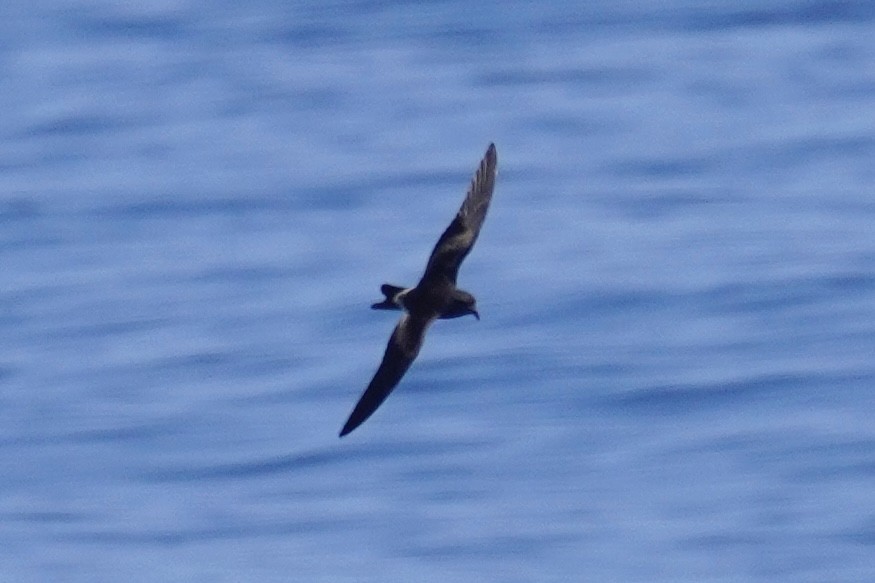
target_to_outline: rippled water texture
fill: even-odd
[[[341,581],[859,582],[875,580],[875,163],[875,3],[848,1],[526,3],[401,2],[13,2],[0,9],[0,562],[0,581]],[[368,309],[383,282],[414,284],[435,241],[458,207],[476,163],[491,140],[499,146],[500,182],[481,238],[460,272],[460,285],[476,294],[482,317],[437,322],[403,383],[367,423],[341,441],[337,432],[376,368],[397,315]]]

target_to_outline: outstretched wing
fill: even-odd
[[[416,357],[422,345],[426,329],[434,319],[420,319],[405,313],[396,326],[390,338],[382,361],[372,380],[356,405],[340,433],[341,438],[355,429],[371,416],[397,385]]]
[[[432,252],[420,284],[438,283],[442,280],[455,283],[460,265],[476,241],[487,212],[494,188],[497,168],[497,156],[494,144],[490,144],[473,178],[465,199],[455,218],[439,239]]]

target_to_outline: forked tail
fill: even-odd
[[[382,302],[372,304],[372,309],[381,310],[401,310],[401,307],[394,303],[393,299],[397,294],[405,289],[405,288],[388,284],[383,284],[380,291],[384,294],[385,298]]]

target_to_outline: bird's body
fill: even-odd
[[[340,433],[341,437],[352,431],[367,419],[382,403],[395,387],[418,354],[428,327],[435,319],[450,319],[472,314],[479,320],[475,298],[469,293],[456,287],[458,269],[476,241],[491,200],[497,171],[497,155],[494,145],[490,144],[457,215],[435,245],[423,275],[416,287],[408,288],[386,284],[380,287],[386,299],[372,305],[372,309],[404,311],[390,338],[381,364]]]

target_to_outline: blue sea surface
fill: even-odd
[[[595,2],[194,1],[10,1],[0,13],[0,581],[614,582],[875,582],[875,3],[864,0]],[[434,242],[456,212],[478,161],[492,140],[499,150],[499,179],[489,216],[458,282],[477,296],[482,318],[438,321],[401,385],[369,421],[343,440],[337,433],[378,365],[398,314],[370,310],[382,283],[415,284]]]

